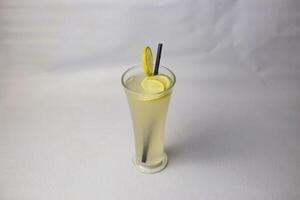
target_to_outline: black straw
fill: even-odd
[[[159,68],[161,56],[162,48],[163,44],[159,43],[158,46],[156,60],[155,66],[154,75],[157,75],[159,71]]]
[[[144,138],[144,143],[142,155],[142,163],[146,163],[147,161],[148,154],[149,148],[149,144],[151,139],[151,135],[153,134],[151,129],[150,129],[146,136]],[[162,48],[163,44],[159,43],[158,46],[156,59],[154,73],[153,75],[157,75],[159,71],[159,67],[160,63]]]
[[[148,154],[150,141],[151,139],[151,135],[153,134],[153,130],[152,129],[154,128],[150,128],[148,132],[147,132],[145,136],[144,134],[144,142],[142,156],[142,163],[146,163],[147,161]],[[153,127],[154,123],[153,125],[152,123],[150,127]]]
[[[149,139],[148,137],[144,143],[142,155],[142,163],[146,163],[147,161],[148,152],[149,148]]]

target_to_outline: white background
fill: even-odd
[[[207,200],[218,199],[259,199],[264,200],[277,199],[300,200],[300,55],[300,0],[185,0],[122,1],[82,0],[1,0],[0,5],[0,200],[128,199],[203,199]],[[166,150],[170,159],[168,167],[161,173],[153,175],[140,174],[132,167],[131,160],[134,151],[133,136],[129,111],[120,81],[121,74],[130,66],[141,62],[140,57],[142,47],[149,44],[155,53],[158,42],[164,43],[161,63],[176,72],[177,80],[169,110],[166,131]]]

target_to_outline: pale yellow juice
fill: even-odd
[[[145,77],[144,74],[140,73],[132,76],[125,80],[125,85],[130,90],[125,90],[128,100],[129,105],[131,112],[132,117],[135,136],[135,159],[138,164],[144,165],[149,167],[159,165],[165,157],[164,148],[164,131],[167,111],[170,98],[172,90],[165,87],[165,91],[155,94],[148,94],[144,92],[141,83]],[[166,75],[165,75],[170,81],[172,86],[172,79]]]

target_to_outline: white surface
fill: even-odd
[[[260,199],[264,200],[277,199],[295,200],[300,198],[300,133],[300,67],[300,25],[299,0],[285,0],[197,1],[131,1],[126,3],[97,1],[3,0],[0,4],[0,200],[81,199],[224,199]],[[168,167],[161,173],[153,175],[144,175],[137,172],[130,163],[133,150],[133,137],[128,107],[120,82],[121,73],[131,65],[139,62],[140,50],[147,43],[155,49],[158,42],[164,42],[162,62],[177,74],[177,82],[171,102],[166,130],[166,150],[170,159]]]

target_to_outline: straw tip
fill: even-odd
[[[155,66],[154,75],[157,75],[158,74],[160,62],[162,49],[163,44],[161,43],[159,43],[158,46],[156,60]]]

